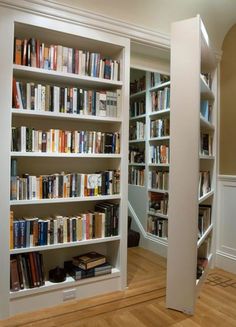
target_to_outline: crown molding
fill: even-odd
[[[124,21],[113,18],[100,14],[64,4],[59,4],[52,0],[47,1],[45,0],[17,0],[19,1],[11,0],[0,0],[0,6],[2,6],[27,12],[71,23],[78,25],[95,28],[96,30],[108,31],[116,35],[128,38],[133,42],[159,49],[163,51],[169,51],[170,47],[170,35],[168,34],[157,32],[138,25],[128,23]]]

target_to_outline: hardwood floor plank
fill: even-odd
[[[236,327],[236,275],[217,269],[212,270],[209,275],[197,301],[195,316],[189,316],[183,313],[173,310],[167,309],[165,305],[166,264],[166,260],[151,252],[141,248],[130,248],[128,251],[128,289],[82,300],[69,301],[56,307],[46,309],[31,313],[18,315],[9,319],[0,322],[0,327],[70,327],[162,327],[167,327],[171,326],[178,327]]]

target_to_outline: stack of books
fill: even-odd
[[[90,252],[85,254],[74,257],[72,261],[67,261],[64,263],[64,267],[68,274],[74,278],[76,280],[78,280],[91,277],[95,277],[107,274],[110,274],[112,270],[112,266],[107,262],[107,258],[103,255],[96,252]]]

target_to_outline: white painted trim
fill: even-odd
[[[225,182],[236,182],[236,175],[218,175],[218,181]]]
[[[218,250],[216,253],[216,261],[215,263],[216,267],[220,268],[227,271],[235,274],[236,272],[236,257],[228,254],[222,251]]]
[[[139,25],[133,24],[97,13],[64,4],[59,4],[52,0],[47,1],[45,0],[18,0],[17,2],[14,0],[0,0],[0,6],[12,8],[40,15],[45,16],[75,24],[76,25],[80,25],[104,31],[108,31],[114,34],[129,38],[134,42],[147,45],[169,51],[170,47],[170,35],[165,33],[158,32]]]
[[[128,202],[128,210],[129,210],[132,217],[133,219],[134,217],[135,222],[137,225],[143,237],[146,238],[147,234],[146,236],[146,232],[143,227],[137,215],[129,201]]]

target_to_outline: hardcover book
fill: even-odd
[[[90,252],[79,256],[73,257],[73,264],[78,267],[85,270],[93,268],[103,264],[106,263],[106,257],[103,255],[96,252]]]

